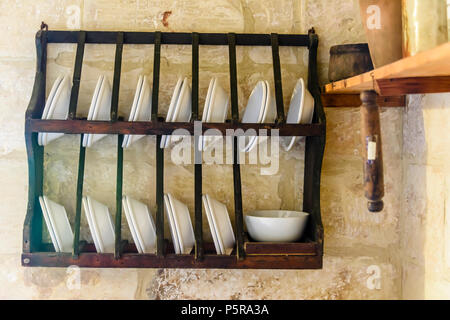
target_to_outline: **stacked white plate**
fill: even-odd
[[[139,253],[155,253],[156,249],[156,230],[153,218],[150,213],[147,206],[143,203],[126,196],[122,197],[122,203],[126,218],[136,247]]]
[[[152,91],[149,84],[147,77],[141,75],[139,78],[134,98],[133,103],[128,121],[151,121],[152,98]],[[140,139],[146,135],[125,135],[122,146],[123,148],[127,148],[134,142]]]
[[[206,213],[212,236],[216,250],[217,254],[227,255],[231,254],[232,251],[235,244],[235,237],[229,215],[227,209],[225,205],[206,194],[207,195],[202,195],[202,199],[203,203]]]
[[[311,124],[313,118],[314,108],[314,99],[310,93],[306,88],[304,80],[301,77],[297,82],[291,97],[290,105],[286,121],[288,123],[299,124]],[[280,139],[281,143],[286,151],[292,150],[291,149],[299,138],[300,137],[281,137]]]
[[[98,80],[93,96],[90,107],[88,115],[87,120],[94,121],[110,121],[111,99],[112,95],[111,88],[109,81],[104,75],[101,75]],[[83,138],[83,147],[91,147],[93,143],[100,140],[106,136],[106,134],[86,134]]]
[[[114,253],[115,245],[115,237],[114,228],[111,216],[108,207],[97,201],[88,196],[84,196],[82,200],[83,206],[88,222],[89,227],[96,249],[98,253]]]
[[[191,251],[195,243],[195,239],[194,232],[188,208],[185,204],[176,199],[169,193],[164,195],[165,212],[168,218],[174,249],[176,254],[189,254]]]
[[[188,82],[188,79],[179,77],[172,96],[168,111],[166,118],[166,122],[189,122],[191,118],[192,103],[191,98],[191,88]],[[165,148],[169,147],[172,141],[176,141],[178,137],[174,136],[169,136],[163,135],[161,140],[160,147]]]
[[[202,116],[202,122],[206,122],[221,123],[225,122],[229,107],[229,96],[225,90],[220,86],[218,79],[215,77],[211,79],[211,80],[209,85]],[[205,136],[200,140],[199,149],[200,151],[209,149],[207,148],[222,140],[222,136],[213,137],[209,136]]]
[[[71,88],[70,81],[68,76],[59,76],[54,83],[46,102],[43,113],[41,118],[46,120],[53,119],[63,120],[67,119],[69,108],[70,102]],[[62,133],[38,133],[38,144],[42,146],[46,145],[50,142],[64,135]]]
[[[73,243],[73,235],[71,227],[64,206],[58,204],[50,200],[45,196],[40,196],[39,199],[40,204],[47,227],[53,244],[56,252],[71,252]]]
[[[269,84],[268,81],[259,81],[251,93],[242,119],[242,123],[270,123],[275,121],[276,117],[276,106],[274,96]],[[240,150],[244,152],[250,152],[255,147],[258,142],[258,136],[252,136],[240,138]],[[262,137],[259,141],[262,141],[268,137]]]

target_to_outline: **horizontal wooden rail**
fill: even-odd
[[[271,46],[271,35],[267,34],[236,34],[236,45],[241,46]],[[110,31],[86,31],[86,36],[85,43],[106,44],[116,44],[118,32]],[[78,43],[78,35],[80,31],[43,31],[42,33],[46,35],[48,43]],[[124,38],[123,44],[153,44],[155,41],[155,32],[123,32]],[[278,34],[278,46],[302,46],[307,47],[309,43],[309,37],[305,34]],[[192,45],[192,33],[169,33],[161,32],[161,44]],[[228,33],[199,33],[199,45],[219,45],[228,46]]]
[[[184,133],[178,131],[176,135],[194,134],[194,123],[170,122],[162,122],[158,121],[152,122],[138,122],[118,121],[114,122],[104,121],[72,120],[55,120],[27,119],[26,122],[27,129],[33,132],[58,132],[70,134],[92,133],[113,134],[137,134],[154,135],[171,134],[174,130],[179,129],[188,130]],[[262,124],[240,123],[202,123],[202,133],[209,129],[216,129],[225,135],[227,130],[234,130],[241,129],[245,131],[249,129],[255,129],[258,136],[260,129],[267,129],[267,135],[271,135],[271,129],[279,129],[279,136],[321,136],[325,134],[325,126],[321,124],[309,124],[305,125],[293,124]],[[220,133],[211,131],[207,134],[216,135]]]
[[[38,266],[53,267],[67,267],[73,265],[81,267],[110,268],[209,268],[229,269],[231,268],[240,269],[318,269],[322,268],[322,255],[287,255],[283,256],[263,255],[248,256],[243,260],[238,260],[235,255],[205,255],[202,260],[196,259],[194,255],[185,255],[169,254],[165,255],[163,259],[153,254],[122,253],[121,259],[114,259],[114,254],[81,253],[78,259],[74,260],[71,254],[42,252],[22,253],[22,266],[34,267]]]

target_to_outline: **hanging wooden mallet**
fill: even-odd
[[[368,200],[368,210],[371,212],[378,212],[382,211],[384,205],[382,199],[384,195],[383,159],[382,154],[382,143],[380,125],[380,119],[379,108],[376,102],[377,94],[374,90],[364,91],[360,95],[362,103],[360,110],[361,114],[361,134],[363,147],[364,167],[364,184],[365,196]]]

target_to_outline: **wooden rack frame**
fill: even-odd
[[[325,120],[317,74],[317,57],[318,37],[312,28],[306,35],[187,33],[138,32],[69,31],[57,31],[39,30],[36,36],[37,68],[32,95],[25,119],[25,133],[29,170],[29,188],[27,213],[24,224],[22,266],[34,266],[62,267],[73,265],[84,267],[183,268],[217,268],[316,269],[322,267],[323,245],[323,230],[320,207],[320,185],[321,169],[325,143]],[[310,213],[305,235],[300,243],[278,244],[248,242],[243,225],[240,167],[238,162],[237,137],[234,138],[234,162],[233,166],[236,237],[236,248],[230,256],[216,255],[212,243],[204,243],[202,227],[202,164],[196,164],[194,181],[195,217],[194,221],[195,251],[188,255],[176,255],[164,236],[163,178],[164,150],[159,147],[162,134],[171,134],[175,129],[183,128],[194,134],[194,122],[201,119],[198,106],[199,66],[199,45],[220,45],[229,47],[229,57],[232,119],[224,123],[202,123],[203,132],[213,127],[225,133],[226,129],[269,129],[279,129],[279,136],[306,136],[304,180],[303,210]],[[42,242],[43,220],[38,198],[43,194],[43,148],[37,144],[38,132],[59,132],[71,134],[80,134],[80,145],[74,229],[73,253],[55,253],[52,245]],[[80,229],[85,159],[85,149],[82,145],[83,135],[89,133],[118,134],[115,233],[116,244],[114,254],[97,254],[93,245],[80,240]],[[123,158],[122,141],[124,134],[157,135],[156,150],[156,215],[157,249],[156,254],[138,254],[135,246],[121,239]],[[239,124],[236,55],[236,46],[271,46],[272,52],[277,112],[276,124]],[[148,122],[130,122],[118,120],[118,102],[123,44],[154,44],[153,90],[152,103],[152,120]],[[188,123],[168,123],[158,116],[158,105],[161,44],[192,45],[192,121]],[[76,117],[79,88],[85,44],[115,44],[115,58],[111,108],[111,121],[89,121]],[[301,46],[309,48],[308,88],[315,100],[315,109],[313,123],[309,125],[285,124],[279,52],[279,46]],[[47,43],[76,43],[77,45],[68,120],[41,120],[45,100]]]

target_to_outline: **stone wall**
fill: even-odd
[[[409,97],[408,107],[404,115],[403,144],[403,161],[404,183],[403,208],[399,223],[401,236],[400,245],[402,256],[402,267],[403,297],[407,299],[433,299],[450,298],[450,173],[450,141],[449,137],[450,127],[448,119],[450,118],[450,94],[433,94],[431,95],[415,95]]]
[[[325,230],[325,252],[323,269],[311,271],[82,269],[80,290],[69,286],[71,269],[24,268],[20,266],[21,238],[27,200],[27,163],[23,133],[24,115],[31,93],[35,70],[34,34],[43,19],[52,29],[122,30],[144,31],[255,32],[304,33],[313,25],[320,37],[319,62],[321,83],[327,82],[327,67],[330,45],[363,42],[364,38],[357,0],[286,0],[254,1],[250,0],[176,1],[95,1],[91,0],[7,1],[0,2],[0,27],[7,33],[0,40],[0,167],[2,203],[0,207],[0,298],[172,299],[179,298],[256,299],[396,299],[402,297],[402,285],[419,294],[424,291],[444,295],[444,289],[436,289],[443,277],[444,269],[432,270],[424,256],[432,255],[427,251],[416,261],[414,255],[423,249],[425,234],[434,238],[427,246],[444,244],[427,226],[442,221],[442,216],[430,217],[424,222],[425,210],[440,214],[448,188],[436,195],[434,190],[443,190],[432,179],[443,181],[439,170],[445,167],[445,160],[435,167],[428,158],[419,164],[408,163],[406,150],[417,148],[416,137],[431,149],[425,154],[439,161],[435,153],[446,149],[432,144],[439,135],[445,140],[445,118],[441,118],[436,108],[445,96],[424,99],[427,127],[442,121],[441,127],[431,127],[433,136],[416,135],[421,117],[420,103],[407,110],[405,120],[402,109],[383,109],[381,115],[385,162],[386,208],[382,213],[368,213],[362,191],[362,168],[359,132],[359,109],[327,109],[327,140],[322,179],[322,213]],[[300,209],[302,204],[303,146],[300,142],[291,153],[281,153],[280,171],[274,176],[259,176],[258,166],[242,166],[244,209]],[[73,222],[79,136],[65,136],[45,148],[45,193],[65,206]],[[144,138],[124,153],[124,192],[147,203],[153,212],[155,208],[154,138]],[[85,193],[105,203],[114,213],[115,137],[109,137],[87,151]],[[270,48],[238,48],[239,109],[243,111],[252,87],[260,78],[272,81]],[[153,46],[124,46],[119,114],[128,117],[138,75],[142,73],[151,75]],[[106,45],[86,45],[79,103],[80,114],[86,114],[98,75],[103,72],[112,81],[114,48]],[[160,107],[162,115],[166,112],[172,89],[178,75],[190,76],[190,46],[162,46]],[[202,47],[200,51],[200,103],[202,107],[210,77],[215,74],[228,91],[227,48]],[[281,48],[284,100],[286,108],[296,79],[307,74],[305,49]],[[165,188],[193,209],[193,194],[184,190],[193,186],[193,166],[174,166],[166,155]],[[226,165],[205,167],[204,173],[208,178],[203,189],[225,203],[232,213],[232,169]],[[51,84],[60,72],[72,73],[75,45],[49,45],[47,82]],[[407,208],[409,194],[401,181],[417,186],[408,192],[418,192],[413,198],[440,197],[435,207],[428,201],[420,213],[411,203],[412,214],[401,208]],[[412,280],[417,275],[434,279],[426,290]],[[380,287],[372,287],[373,270],[379,270]],[[83,220],[82,238],[90,240],[89,232]],[[125,220],[124,235],[131,240]],[[410,182],[406,176],[411,170],[415,170]],[[418,189],[426,177],[426,189]],[[418,233],[413,232],[409,225],[416,225]],[[209,229],[205,220],[204,227],[207,238]],[[414,247],[407,247],[414,240]]]

